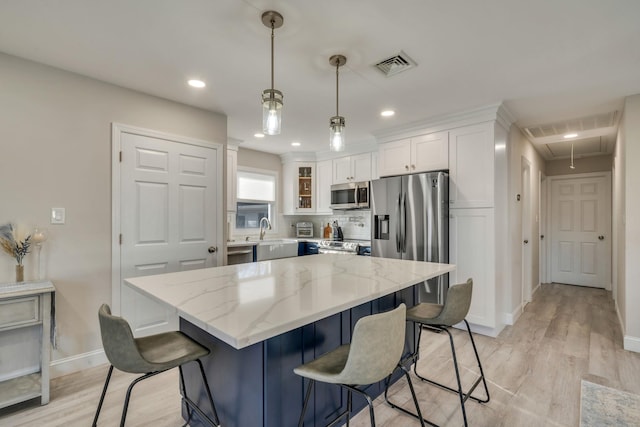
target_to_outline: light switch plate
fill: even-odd
[[[51,224],[65,224],[66,213],[65,212],[65,208],[52,208],[51,211]]]

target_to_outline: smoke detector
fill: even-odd
[[[389,77],[397,74],[417,66],[417,63],[410,58],[405,52],[401,51],[399,54],[383,60],[375,64],[375,67],[380,71],[386,76]]]

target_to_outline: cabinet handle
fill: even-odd
[[[604,241],[604,236],[603,235],[599,235],[598,238],[598,239],[602,241],[603,239]]]
[[[409,166],[407,165],[405,165],[405,170],[409,170]]]
[[[411,166],[412,169],[415,169],[415,165],[413,163]]]

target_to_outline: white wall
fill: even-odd
[[[640,94],[626,98],[621,126],[619,142],[622,148],[624,186],[623,192],[624,196],[623,212],[620,225],[624,239],[624,253],[617,254],[624,259],[623,264],[619,265],[624,273],[624,292],[618,292],[618,306],[622,305],[625,339],[625,348],[640,352],[640,317],[637,313],[637,305],[640,299],[640,194],[638,187],[640,180],[640,169],[635,165],[640,159]]]
[[[540,172],[545,173],[545,162],[530,142],[522,133],[516,125],[510,128],[509,139],[509,221],[509,236],[511,274],[510,281],[511,286],[510,291],[505,293],[505,311],[511,319],[511,323],[516,320],[522,309],[522,268],[523,238],[528,237],[530,247],[529,252],[530,256],[532,292],[540,282],[539,271],[540,230],[539,223]],[[527,190],[530,198],[530,210],[528,216],[530,220],[527,231],[529,236],[523,236],[522,218],[524,214],[523,209],[523,202],[517,200],[517,194],[523,195],[522,180],[522,171],[523,157],[530,165],[530,184]]]
[[[0,172],[0,223],[17,222],[30,229],[37,225],[49,228],[50,238],[43,247],[42,259],[47,276],[56,286],[56,316],[58,331],[58,347],[51,356],[54,361],[87,353],[101,348],[97,315],[99,304],[111,301],[111,124],[115,122],[221,143],[226,142],[226,116],[158,98],[0,53],[0,80],[3,89],[0,98]],[[0,283],[14,280],[14,263],[10,257],[0,254]],[[67,220],[65,225],[49,225],[51,207],[66,207]],[[26,279],[34,278],[34,257],[32,253],[26,260]]]
[[[626,172],[625,151],[625,130],[626,115],[624,111],[619,126],[619,128],[617,140],[613,157],[612,222],[612,232],[613,236],[612,247],[612,280],[613,296],[615,300],[622,329],[624,334],[626,326],[625,315],[626,317],[625,266],[625,246],[626,242],[625,233],[625,176]]]
[[[578,174],[594,172],[600,172],[611,171],[613,159],[611,155],[603,155],[599,156],[593,156],[574,159],[574,163],[575,169],[569,169],[570,159],[551,160],[546,162],[546,172],[547,176]]]

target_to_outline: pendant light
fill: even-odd
[[[345,148],[345,118],[339,115],[339,67],[346,64],[347,58],[342,55],[332,55],[329,60],[329,64],[336,67],[336,115],[330,118],[330,151],[343,151]]]
[[[574,146],[572,142],[571,147],[571,158],[570,169],[575,169],[574,160]]]
[[[266,135],[278,135],[281,131],[281,111],[283,104],[283,94],[278,90],[274,89],[274,30],[283,26],[283,18],[280,13],[273,11],[267,11],[262,14],[262,21],[264,25],[271,29],[271,88],[264,90],[262,94],[263,116],[263,133]]]

